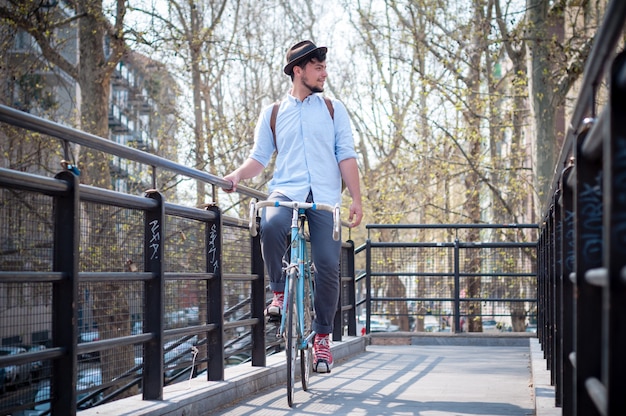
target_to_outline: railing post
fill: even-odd
[[[334,319],[332,340],[335,341],[341,341],[344,333],[345,324],[347,323],[348,327],[353,326],[353,331],[356,335],[356,329],[354,307],[355,274],[354,273],[354,245],[352,241],[348,241],[351,247],[343,247],[343,242],[341,248],[340,272],[339,274],[340,294]],[[352,306],[350,310],[343,310],[346,303]]]
[[[589,283],[586,279],[587,271],[600,267],[602,263],[602,180],[600,161],[587,159],[582,151],[583,135],[578,137],[575,156],[576,164],[575,211],[576,241],[576,266],[575,270],[577,293],[575,338],[576,362],[576,414],[580,416],[601,415],[587,390],[585,383],[589,379],[601,379],[602,325],[602,289]]]
[[[79,214],[80,210],[79,187],[78,177],[68,171],[59,172],[55,177],[69,183],[69,189],[66,194],[54,196],[54,238],[53,271],[65,273],[65,278],[53,284],[53,293],[52,330],[54,347],[61,347],[65,349],[63,356],[53,362],[52,370],[51,401],[51,414],[58,415],[75,415],[77,399],[76,391],[77,359],[76,351],[78,338],[77,323],[77,312],[79,256],[80,221]]]
[[[562,265],[560,278],[562,282],[561,287],[561,310],[560,331],[562,344],[561,349],[562,372],[560,381],[562,384],[560,401],[563,415],[574,415],[574,365],[572,361],[574,350],[574,320],[575,316],[574,305],[574,284],[570,278],[575,269],[574,224],[573,191],[568,182],[573,169],[570,165],[563,173],[561,187],[562,192],[561,196],[562,226],[561,249]]]
[[[458,238],[455,238],[454,243],[454,310],[454,323],[455,333],[461,333],[463,329],[461,326],[461,322],[460,315],[461,311],[460,304],[460,246]]]
[[[372,299],[371,290],[371,276],[372,270],[371,266],[372,254],[371,252],[372,248],[371,244],[371,240],[368,238],[366,241],[366,303],[366,320],[365,325],[366,333],[369,334],[370,332],[371,316],[371,297]]]
[[[207,223],[206,235],[207,263],[207,272],[213,274],[213,278],[209,279],[207,286],[207,324],[213,324],[217,327],[207,333],[208,359],[208,381],[219,381],[224,380],[224,295],[222,273],[222,241],[223,237],[222,216],[219,207],[212,205],[206,208],[215,214],[215,220]]]
[[[562,223],[561,211],[559,207],[559,199],[562,191],[559,189],[555,194],[553,208],[554,222],[553,231],[553,243],[552,252],[554,268],[553,287],[553,294],[552,298],[553,302],[553,311],[552,352],[552,370],[551,378],[552,382],[555,387],[555,403],[556,407],[561,407],[561,390],[562,386],[561,379],[562,362],[561,360],[562,350],[561,340],[562,334],[562,330],[560,326],[562,309],[561,308],[562,278],[561,280],[562,267],[561,242],[563,224]]]
[[[544,316],[544,311],[545,305],[543,301],[544,300],[543,291],[545,272],[543,268],[544,258],[544,243],[546,230],[544,222],[541,228],[537,244],[537,336],[543,350],[544,343],[543,334],[545,331],[543,330]]]
[[[163,400],[163,384],[164,360],[163,349],[164,327],[163,319],[164,315],[164,250],[165,220],[164,203],[162,195],[157,190],[148,190],[144,196],[156,200],[158,205],[153,209],[146,211],[144,227],[144,271],[152,273],[153,277],[145,283],[145,317],[146,332],[152,333],[153,337],[144,344],[143,373],[143,400]]]
[[[343,313],[342,308],[344,295],[343,290],[344,285],[343,278],[343,249],[341,246],[340,251],[340,258],[338,282],[339,288],[339,298],[336,306],[335,313],[333,320],[332,341],[338,342],[342,340],[343,330]]]
[[[550,371],[550,377],[551,385],[554,385],[554,353],[553,349],[554,327],[554,288],[555,284],[554,251],[554,237],[555,233],[554,226],[554,204],[551,204],[546,224],[547,232],[547,243],[545,247],[546,251],[546,261],[545,265],[546,269],[545,281],[546,285],[546,296],[545,300],[546,310],[546,324],[545,343],[546,369]]]
[[[251,274],[258,276],[251,284],[251,317],[257,319],[258,323],[253,325],[251,330],[252,344],[252,366],[266,366],[265,336],[265,319],[264,312],[266,303],[265,276],[265,268],[261,252],[260,236],[258,233],[255,237],[251,237]]]
[[[347,312],[348,328],[348,336],[356,336],[357,329],[356,322],[356,281],[355,258],[355,246],[353,240],[348,240],[349,247],[347,248],[346,263],[346,267],[349,278],[348,283],[348,301],[351,307]]]

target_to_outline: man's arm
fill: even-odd
[[[223,179],[232,183],[232,187],[229,189],[223,189],[227,192],[232,192],[236,191],[239,181],[252,178],[258,175],[263,171],[264,167],[261,163],[254,159],[248,158],[241,166],[229,174],[224,177]]]
[[[350,222],[350,227],[357,227],[361,222],[363,215],[358,168],[356,159],[352,158],[348,158],[341,161],[339,165],[342,177],[347,187],[352,199],[348,221]]]

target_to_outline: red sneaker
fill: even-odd
[[[281,315],[284,301],[284,292],[274,292],[272,301],[265,311],[265,315],[272,317],[278,317]]]
[[[316,334],[315,337],[313,350],[314,356],[313,367],[313,371],[319,373],[330,373],[333,366],[333,359],[332,354],[330,348],[330,340],[328,334]]]

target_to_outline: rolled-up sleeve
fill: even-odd
[[[349,117],[346,109],[343,103],[333,99],[335,131],[335,151],[337,162],[338,163],[346,159],[353,158],[358,158],[354,147],[354,141]]]
[[[275,150],[273,135],[271,130],[270,123],[271,112],[273,104],[264,109],[260,114],[255,128],[254,143],[251,153],[249,157],[259,162],[265,167],[268,165]]]

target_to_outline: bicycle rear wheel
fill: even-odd
[[[296,276],[297,272],[294,268],[288,275],[288,291],[286,301],[286,307],[284,313],[286,313],[286,326],[285,330],[286,342],[287,374],[287,397],[289,406],[293,408],[294,397],[296,360],[298,347],[297,322],[297,318],[295,302],[296,298]]]
[[[312,276],[306,276],[304,284],[304,297],[303,301],[304,315],[304,327],[302,331],[304,338],[302,339],[307,339],[312,332],[312,325],[314,313],[313,305]],[[307,391],[313,363],[313,350],[312,348],[313,342],[312,338],[305,347],[300,350],[300,359],[301,381],[303,390]]]

